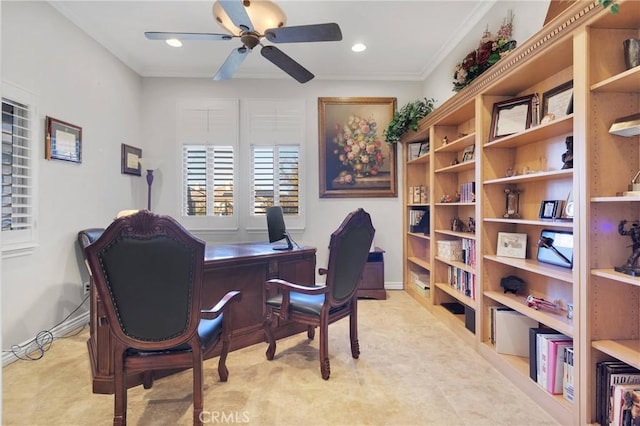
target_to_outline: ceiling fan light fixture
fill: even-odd
[[[357,53],[362,52],[367,48],[365,44],[361,43],[355,43],[352,47],[351,49],[352,51]]]
[[[166,44],[167,44],[172,47],[182,47],[182,43],[179,39],[175,38],[170,38],[166,40]]]
[[[266,30],[272,28],[278,28],[286,25],[286,15],[278,5],[270,1],[264,0],[258,1],[244,1],[243,4],[256,33],[263,35]],[[239,36],[243,30],[235,26],[219,2],[215,1],[213,5],[213,14],[215,19],[221,26],[234,35]]]

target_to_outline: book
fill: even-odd
[[[547,371],[546,390],[550,393],[555,395],[563,393],[564,356],[564,349],[573,346],[573,340],[550,340],[548,343],[549,363],[549,367]]]
[[[604,361],[598,363],[596,367],[596,421],[602,426],[608,426],[613,420],[613,415],[612,411],[613,403],[613,390],[615,385],[619,384],[640,383],[640,370],[620,361]]]
[[[564,349],[563,366],[563,397],[570,402],[574,402],[574,352],[573,347],[567,347]]]
[[[516,311],[510,310],[495,310],[495,348],[497,353],[524,357],[528,357],[529,352],[528,345],[528,337],[529,329],[538,326],[538,322]]]
[[[537,334],[559,334],[556,330],[546,327],[539,327],[535,328],[529,328],[529,356],[530,366],[529,373],[532,380],[537,382],[537,360],[538,356],[537,345]]]
[[[537,361],[538,365],[537,372],[537,382],[545,389],[547,389],[547,385],[549,374],[550,363],[549,356],[550,341],[555,340],[571,341],[571,338],[565,335],[559,333],[557,334],[537,334],[537,355],[538,353]]]
[[[639,423],[640,421],[640,384],[618,384],[613,387],[612,421],[609,426],[632,426],[636,418]]]

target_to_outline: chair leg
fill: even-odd
[[[126,426],[127,395],[126,372],[124,366],[124,352],[116,350],[114,354],[114,409],[114,413],[113,426]]]
[[[202,422],[201,417],[203,409],[203,362],[201,350],[194,350],[193,353],[193,422],[194,426],[201,426]]]
[[[308,339],[313,340],[315,336],[315,326],[308,325],[307,333]]]
[[[273,333],[271,329],[271,324],[273,320],[273,317],[271,313],[268,313],[265,318],[264,325],[265,336],[268,343],[268,347],[266,353],[266,358],[269,360],[273,360],[275,354],[276,348],[276,341],[274,337]]]
[[[319,353],[321,373],[323,379],[328,381],[330,374],[330,365],[328,353],[328,320],[326,317],[322,317],[320,323],[320,334]]]
[[[153,371],[145,371],[143,374],[143,388],[146,389],[150,389],[153,385]]]
[[[350,331],[351,349],[353,359],[358,359],[360,354],[358,337],[357,320],[357,303],[354,298],[352,302],[352,310],[349,318],[350,324]]]
[[[219,377],[221,382],[227,382],[229,373],[226,366],[226,362],[227,356],[229,351],[230,341],[228,337],[223,337],[222,347],[221,349],[218,366],[218,371]]]

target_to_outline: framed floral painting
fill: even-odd
[[[396,152],[396,145],[386,143],[382,134],[393,117],[396,107],[396,98],[379,97],[335,98],[318,98],[319,130],[319,198],[360,197],[397,197]]]

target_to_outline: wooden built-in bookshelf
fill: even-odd
[[[640,197],[621,195],[640,168],[640,136],[622,137],[607,132],[615,119],[640,113],[640,67],[625,70],[622,40],[640,37],[640,1],[619,0],[620,13],[614,16],[595,1],[579,0],[473,82],[420,121],[418,132],[408,132],[401,140],[406,154],[409,143],[429,141],[429,154],[409,160],[405,153],[403,186],[426,185],[429,195],[430,227],[429,235],[411,232],[405,222],[411,206],[405,193],[404,272],[405,289],[562,424],[589,424],[595,422],[596,385],[595,378],[596,363],[605,360],[620,360],[640,369],[640,278],[614,271],[629,258],[631,239],[618,233],[619,220],[640,221]],[[574,339],[575,402],[550,394],[529,377],[529,358],[498,354],[490,340],[490,311],[494,305],[509,308]],[[562,117],[501,138],[490,140],[494,103],[536,93],[542,102],[543,94],[572,80],[573,87],[573,111]],[[573,268],[566,268],[537,261],[538,240],[543,229],[573,233]],[[476,258],[474,266],[438,255],[440,241],[473,240]],[[498,232],[521,233],[527,236],[526,259],[497,256]],[[540,219],[540,203],[545,200],[573,201],[574,220]],[[459,292],[450,282],[446,272],[452,266],[475,276],[475,298]],[[443,306],[454,301],[475,312],[475,332],[465,328],[465,315],[455,315]],[[507,187],[520,191],[519,218],[505,215],[505,191]],[[500,286],[501,278],[513,274],[525,280],[525,290],[518,294],[505,293]],[[429,272],[430,292],[418,292],[411,283],[411,272]],[[527,294],[557,303],[558,310],[533,309],[525,301]],[[458,201],[454,196],[464,182],[475,182],[475,199]],[[457,216],[464,222],[473,217],[476,225],[472,233],[451,229],[451,219]],[[573,137],[573,168],[566,168],[562,161],[569,136]],[[460,161],[470,146],[474,147],[473,160]],[[573,316],[568,318],[566,307],[573,306]]]

